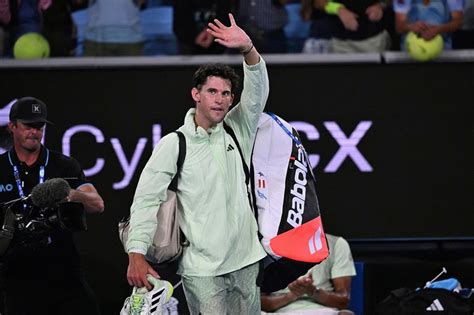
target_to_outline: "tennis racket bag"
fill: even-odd
[[[306,272],[311,266],[322,261],[329,255],[329,251],[322,223],[316,190],[315,179],[309,160],[298,133],[289,123],[272,113],[262,113],[259,122],[252,157],[252,169],[254,201],[261,240],[263,246],[269,255],[264,264],[264,271],[262,292],[271,292],[285,287],[289,283]]]

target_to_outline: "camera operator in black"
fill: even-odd
[[[80,266],[79,255],[73,240],[73,233],[65,229],[53,228],[43,233],[35,233],[17,226],[13,237],[4,255],[0,259],[0,285],[3,289],[5,309],[1,314],[13,315],[42,314],[99,314],[99,309],[92,291],[86,283]],[[82,168],[77,161],[60,153],[47,149],[41,143],[46,123],[51,124],[47,119],[47,109],[45,104],[36,98],[24,97],[15,101],[10,111],[8,127],[13,139],[13,148],[0,156],[0,204],[19,198],[26,198],[35,186],[48,179],[57,178],[64,178],[72,188],[65,200],[83,203],[86,213],[99,213],[103,211],[104,205],[102,199],[92,184],[86,181]],[[27,202],[19,201],[14,203],[13,212],[22,211]],[[4,211],[1,206],[0,211]]]

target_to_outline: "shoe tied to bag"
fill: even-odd
[[[153,288],[149,290],[145,287],[138,288],[136,287],[133,288],[131,296],[126,299],[120,315],[158,315],[162,314],[163,305],[170,300],[173,292],[173,287],[170,282],[152,277],[151,275],[147,275],[147,280],[152,284]]]

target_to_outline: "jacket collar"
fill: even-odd
[[[192,109],[189,109],[185,117],[185,121],[184,125],[188,133],[199,138],[207,138],[213,135],[213,134],[217,134],[221,132],[222,129],[223,131],[223,123],[221,122],[215,126],[210,128],[206,130],[202,127],[196,126],[194,119],[196,111],[195,108],[190,108]]]

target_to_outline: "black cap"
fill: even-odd
[[[33,123],[40,122],[52,124],[51,122],[47,120],[47,108],[44,102],[40,100],[33,97],[24,97],[17,100],[12,106],[10,110],[9,117],[10,121],[19,121],[23,123]]]

